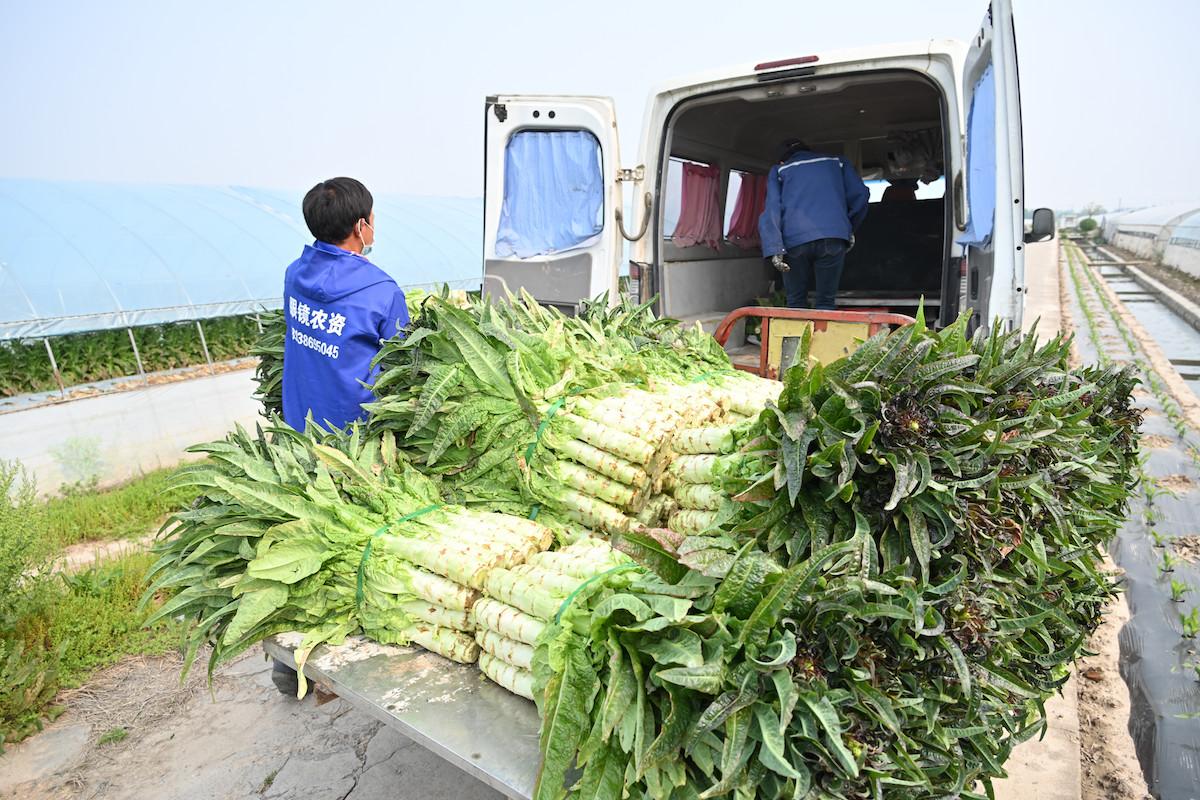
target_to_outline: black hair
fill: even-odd
[[[347,177],[336,177],[317,184],[305,195],[302,205],[304,219],[311,233],[317,240],[339,245],[351,236],[358,221],[369,219],[373,206],[373,197],[363,184],[355,179]]]
[[[781,147],[781,152],[780,161],[786,161],[799,151],[807,151],[811,150],[807,143],[802,140],[793,138],[784,142]]]

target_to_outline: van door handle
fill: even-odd
[[[652,204],[652,198],[651,193],[647,192],[643,196],[644,204],[643,215],[641,224],[636,234],[632,236],[626,231],[623,220],[623,211],[619,207],[615,211],[615,218],[619,231],[623,238],[629,241],[636,241],[640,239],[644,236],[648,229]]]

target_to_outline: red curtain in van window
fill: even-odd
[[[748,173],[742,173],[740,185],[736,199],[727,238],[733,244],[743,249],[751,249],[759,247],[761,243],[758,225],[759,219],[764,211],[767,175]]]
[[[680,216],[672,237],[675,244],[683,248],[701,244],[716,250],[720,247],[722,221],[718,199],[719,171],[717,167],[685,162],[683,166],[680,211]]]

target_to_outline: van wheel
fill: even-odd
[[[296,671],[285,663],[277,660],[273,660],[272,681],[278,691],[282,694],[295,699],[298,693],[298,676]]]

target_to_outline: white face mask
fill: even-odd
[[[359,234],[360,238],[363,242],[363,247],[361,253],[361,255],[365,257],[371,253],[373,249],[373,245],[369,245],[365,243],[365,238],[362,234],[362,230],[360,228]],[[373,226],[372,226],[364,220],[362,225],[368,228],[370,227],[373,233]]]

